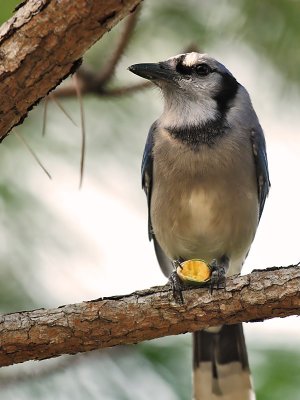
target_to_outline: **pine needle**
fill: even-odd
[[[46,123],[47,119],[48,103],[48,99],[49,101],[48,97],[46,97],[44,103],[43,118],[42,135],[44,137],[46,133]]]
[[[76,123],[71,116],[66,110],[63,106],[55,96],[54,94],[51,94],[49,95],[51,98],[56,104],[69,120],[77,127],[77,124]]]
[[[37,163],[42,169],[48,177],[49,179],[53,179],[52,178],[50,174],[44,166],[34,151],[28,143],[23,137],[20,133],[15,130],[14,132],[16,136],[28,151],[33,157]]]
[[[81,145],[81,150],[80,169],[80,173],[79,190],[82,186],[84,172],[85,160],[86,137],[85,122],[83,104],[80,86],[76,74],[74,74],[73,77],[74,83],[76,90],[77,97],[79,102],[80,109],[81,123],[81,136],[82,140]]]

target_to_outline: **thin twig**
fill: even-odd
[[[37,163],[42,169],[48,177],[49,179],[53,179],[52,178],[50,174],[36,154],[29,144],[23,137],[20,133],[15,130],[14,131],[16,136],[21,142],[33,157]]]
[[[47,97],[46,96],[44,103],[43,118],[42,135],[44,137],[46,133],[46,126],[47,116],[48,106],[48,102],[49,98]]]
[[[56,104],[60,109],[66,116],[76,127],[78,126],[71,116],[66,110],[53,93],[52,92],[49,96]]]
[[[130,85],[117,87],[108,89],[98,88],[94,87],[93,89],[88,91],[83,88],[81,92],[82,95],[87,94],[95,94],[101,97],[112,97],[126,95],[149,88],[154,85],[150,82],[144,81],[146,82],[142,82]],[[55,96],[60,98],[64,98],[73,97],[77,94],[74,85],[65,85],[55,90]]]
[[[127,95],[132,93],[147,89],[154,86],[152,82],[146,82],[148,81],[144,82],[143,82],[126,86],[124,86],[113,88],[108,89],[103,91],[101,94],[103,97],[107,97],[112,96],[112,97],[117,96]]]
[[[74,82],[74,86],[75,86],[80,108],[81,126],[81,136],[82,140],[81,144],[81,148],[80,169],[80,173],[79,190],[82,186],[84,172],[85,158],[86,139],[85,120],[84,115],[83,102],[82,98],[81,91],[77,77],[77,74],[74,74],[73,77]]]
[[[120,60],[120,59],[129,43],[135,28],[137,21],[141,8],[141,6],[137,6],[136,11],[126,18],[126,24],[123,32],[119,37],[119,41],[111,57],[105,66],[101,70],[97,75],[98,85],[100,82],[102,87],[111,79]]]

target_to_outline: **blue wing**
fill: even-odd
[[[143,155],[141,171],[142,177],[142,187],[145,192],[147,197],[148,209],[148,230],[149,240],[151,240],[153,236],[151,221],[150,213],[151,201],[152,188],[153,170],[153,157],[152,152],[154,140],[153,139],[154,132],[156,127],[156,123],[153,123],[148,134],[148,135]]]
[[[257,182],[258,191],[259,207],[259,218],[261,217],[264,207],[266,198],[269,192],[270,184],[268,166],[268,162],[267,158],[266,149],[265,139],[260,125],[257,129],[251,131],[251,139],[254,158],[255,162]]]
[[[150,210],[151,208],[151,200],[153,180],[153,153],[152,153],[154,142],[154,134],[157,126],[155,121],[151,127],[148,135],[144,151],[141,170],[142,176],[142,187],[146,193],[148,206],[148,230],[149,240],[153,239],[156,256],[160,266],[165,276],[169,277],[173,269],[172,262],[166,255],[160,246],[154,235],[152,227]]]

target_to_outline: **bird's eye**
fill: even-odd
[[[196,73],[201,76],[205,76],[209,74],[211,71],[211,67],[204,63],[201,64],[198,64],[195,68]]]

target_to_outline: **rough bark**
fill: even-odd
[[[50,0],[27,0],[17,11],[13,17],[0,28],[0,141],[4,138],[13,126],[21,123],[31,108],[50,91],[77,68],[80,59],[86,50],[123,18],[135,9],[141,0]]]
[[[184,291],[184,304],[178,304],[174,302],[171,290],[168,286],[153,288],[124,296],[115,296],[47,310],[43,309],[9,314],[0,316],[0,367],[29,360],[39,360],[65,354],[71,354],[123,344],[129,344],[160,337],[194,331],[212,326],[226,323],[230,324],[245,321],[260,321],[267,318],[300,315],[300,269],[297,265],[285,268],[274,268],[257,271],[242,277],[236,276],[228,278],[226,288],[217,290],[211,295],[206,288],[198,288]]]

